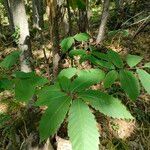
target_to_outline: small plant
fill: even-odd
[[[17,44],[18,44],[20,36],[20,28],[18,27],[16,27],[15,31],[12,35],[12,37]]]
[[[106,93],[97,90],[93,90],[89,87],[100,82],[105,78],[105,74],[102,70],[98,69],[83,70],[79,70],[75,68],[70,68],[61,71],[55,84],[50,86],[43,87],[37,94],[38,96],[38,100],[35,105],[42,106],[48,106],[48,107],[42,117],[40,123],[40,128],[39,126],[41,141],[42,141],[55,134],[63,121],[67,116],[68,124],[68,133],[74,150],[81,149],[79,150],[87,149],[94,150],[98,149],[99,139],[99,135],[96,121],[89,107],[89,104],[93,108],[108,116],[115,118],[129,119],[133,119],[132,115],[127,111],[125,106],[121,102],[120,100],[111,96]],[[78,147],[80,144],[80,148]]]
[[[49,86],[49,82],[46,78],[38,76],[33,72],[25,73],[20,71],[16,71],[11,75],[6,73],[0,76],[0,91],[6,90],[10,90],[15,93],[15,99],[20,102],[24,102],[28,103],[32,99],[33,95],[37,95],[37,100],[34,106],[46,106],[46,109],[43,114],[40,121],[39,126],[40,137],[41,141],[45,140],[49,137],[57,133],[62,123],[67,120],[68,124],[68,133],[70,140],[72,144],[73,150],[97,150],[99,143],[99,134],[96,120],[92,112],[92,108],[102,113],[107,116],[114,118],[125,119],[132,119],[134,118],[118,98],[113,97],[113,96],[99,90],[94,90],[90,87],[101,82],[105,89],[107,89],[113,85],[116,81],[116,80],[120,81],[121,88],[126,92],[130,99],[136,100],[140,93],[140,87],[139,78],[141,83],[147,92],[150,94],[150,74],[142,69],[146,68],[150,68],[150,63],[146,63],[142,68],[134,67],[139,63],[140,63],[143,58],[135,55],[128,55],[124,61],[119,54],[110,49],[105,53],[100,52],[89,46],[90,51],[86,49],[72,49],[74,42],[85,42],[89,40],[89,35],[85,33],[80,33],[72,37],[68,37],[61,42],[61,46],[64,53],[68,53],[70,57],[71,56],[79,55],[81,62],[88,60],[94,65],[94,69],[84,70],[80,70],[75,67],[70,68],[62,70],[59,74],[54,84]],[[4,69],[8,70],[18,61],[20,53],[18,51],[14,51],[8,56],[0,63],[0,67]],[[129,67],[127,69],[125,66],[125,61]],[[139,79],[136,77],[137,75]]]
[[[67,52],[68,50],[68,53],[71,58],[75,56],[80,56],[80,60],[81,64],[82,62],[87,60],[91,62],[94,65],[100,68],[101,69],[105,70],[106,74],[106,76],[104,80],[104,88],[106,89],[110,87],[116,80],[120,80],[121,88],[126,92],[130,99],[135,100],[136,100],[140,93],[140,85],[139,81],[137,77],[138,76],[145,90],[150,94],[150,77],[149,73],[142,69],[150,68],[150,63],[146,63],[141,69],[135,66],[140,63],[143,58],[139,56],[135,55],[128,54],[125,59],[122,59],[120,55],[116,52],[110,49],[105,53],[103,53],[91,46],[89,46],[88,50],[86,49],[75,49],[77,48],[71,49],[71,48],[74,42],[73,41],[71,46],[71,44],[64,50],[63,42],[62,40],[61,46],[63,51]],[[90,36],[85,34],[83,38],[83,33],[76,35],[70,38],[74,38],[76,36],[80,37],[80,40],[77,41],[89,41],[88,40]],[[87,39],[85,40],[85,35]],[[128,66],[130,67],[125,67]]]

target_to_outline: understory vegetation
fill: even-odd
[[[150,47],[150,25],[149,1],[131,0],[126,1],[122,0],[95,0],[93,1],[87,0],[14,0],[0,0],[0,150],[85,150],[149,150],[150,130]]]

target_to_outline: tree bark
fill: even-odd
[[[104,0],[103,7],[102,15],[101,18],[101,22],[99,28],[98,35],[96,40],[96,44],[102,43],[102,42],[104,39],[106,26],[109,14],[109,7],[110,1],[108,0]]]
[[[10,5],[10,0],[3,0],[3,4],[7,13],[9,23],[10,29],[13,33],[15,31],[13,19],[12,11]]]
[[[47,0],[47,2],[49,9],[48,8],[49,12],[49,16],[50,28],[50,32],[51,40],[53,47],[52,45],[53,61],[53,79],[55,80],[58,74],[59,66],[60,57],[59,52],[60,54],[59,39],[59,23],[61,14],[60,10],[61,12],[61,1],[59,0],[60,1],[54,0]]]
[[[68,35],[72,35],[72,25],[71,14],[70,7],[69,0],[66,0],[67,4],[67,6],[68,18],[69,28]]]
[[[87,32],[88,28],[88,0],[84,0],[85,4],[85,8],[81,8],[83,9],[79,8],[79,18],[78,23],[79,31],[82,32]]]
[[[21,51],[20,59],[20,63],[21,71],[25,72],[29,72],[32,71],[32,64],[31,66],[32,56],[31,49],[30,36],[29,31],[28,22],[25,10],[25,5],[23,0],[11,0],[10,2],[13,16],[13,20],[15,27],[16,32],[19,32],[18,46]]]
[[[40,29],[44,27],[43,12],[43,0],[32,0],[32,4],[33,16],[33,27],[42,30]]]

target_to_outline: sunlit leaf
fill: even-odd
[[[140,80],[142,84],[146,91],[150,94],[150,74],[146,72],[146,71],[141,69],[137,69],[137,72]]]
[[[74,36],[75,40],[80,41],[88,41],[90,37],[87,33],[81,33],[77,34]]]
[[[68,129],[68,135],[69,135],[73,150],[98,150],[99,138],[99,134],[96,121],[93,114],[92,113],[88,107],[82,100],[78,99],[76,99],[73,103],[69,112],[69,117],[68,122],[69,120]]]
[[[67,96],[66,96],[62,99],[53,99],[49,100],[48,108],[47,109],[44,114],[43,114],[41,119],[40,122],[39,129],[40,135],[40,139],[41,141],[46,140],[49,136],[53,136],[57,131],[64,120],[69,108],[71,102],[71,98]]]
[[[108,54],[110,60],[115,66],[119,68],[123,68],[124,65],[122,60],[119,54],[116,52],[112,50],[110,50],[109,49]]]
[[[133,118],[129,111],[127,111],[126,107],[123,105],[119,99],[115,98],[114,97],[96,90],[86,90],[88,91],[81,92],[79,93],[79,97],[83,99],[87,102],[93,107],[97,110],[106,115],[110,117],[116,118],[129,119],[133,119]]]
[[[89,70],[82,70],[78,73],[78,77],[73,81],[71,85],[71,90],[70,88],[71,92],[73,92],[80,91],[89,87],[100,82],[105,76],[105,74],[102,70],[98,69],[91,69]]]
[[[69,37],[64,39],[63,39],[60,44],[61,47],[63,51],[64,52],[68,51],[70,49],[74,42],[74,38],[73,37]]]
[[[128,54],[126,58],[127,63],[130,67],[134,67],[135,66],[139,63],[141,62],[142,58],[142,57],[136,55],[132,55]]]
[[[122,89],[125,91],[132,100],[136,100],[140,93],[140,88],[138,79],[137,79],[131,71],[121,70],[119,74],[121,85]]]
[[[145,64],[144,67],[145,68],[150,68],[150,62],[149,62]]]
[[[63,91],[68,92],[71,86],[71,80],[64,76],[60,78],[59,81],[60,86]]]
[[[116,80],[118,77],[118,75],[117,71],[113,70],[109,72],[108,73],[105,78],[104,81],[104,86],[105,88],[109,88]]]
[[[42,88],[42,89],[37,92],[38,100],[36,103],[37,106],[50,105],[48,104],[52,101],[51,100],[55,101],[55,99],[60,100],[64,98],[65,96],[66,98],[66,93],[62,92],[59,86],[57,85],[53,85],[49,86],[46,86]]]
[[[82,49],[74,49],[76,50],[71,50],[69,53],[70,58],[71,57],[75,56],[79,56],[86,55],[86,51]]]
[[[58,79],[64,76],[70,79],[71,78],[75,75],[77,74],[77,69],[75,68],[66,68],[68,69],[64,69],[59,73],[58,78]]]

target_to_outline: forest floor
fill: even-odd
[[[100,146],[101,150],[150,150],[150,95],[146,94],[143,88],[141,94],[138,98],[136,102],[131,102],[133,101],[128,100],[126,96],[119,92],[118,88],[116,92],[123,102],[128,108],[136,119],[132,121],[119,120],[105,117],[97,112],[93,112],[96,114],[96,118],[99,124],[99,128],[101,136],[100,138],[101,142]],[[130,28],[129,31],[131,36],[124,38],[118,36],[110,40],[105,42],[106,47],[111,48],[116,51],[122,54],[122,56],[128,53],[143,56],[143,61],[139,65],[139,66],[146,62],[149,62],[150,58],[150,34],[148,31],[150,29],[146,29],[138,34],[133,40],[132,35],[136,32],[137,28]],[[25,109],[23,105],[16,102],[12,100],[12,95],[8,91],[0,94],[0,112],[4,112],[9,110],[9,112],[12,116],[14,122],[8,122],[8,126],[0,130],[0,150],[4,145],[9,144],[8,138],[14,138],[11,133],[6,131],[14,131],[8,129],[14,126],[16,127],[15,131],[19,126],[19,128],[16,134],[21,137],[20,143],[22,143],[28,136],[31,130],[30,124],[26,122],[26,119],[23,119],[23,127],[20,128],[20,122],[19,120],[21,111]],[[35,69],[37,73],[42,75],[47,76],[45,68],[44,57],[42,49],[40,44],[38,40],[32,39],[32,45],[33,53],[36,65]],[[2,43],[0,46],[0,60],[2,60],[7,54],[16,49],[11,43]],[[50,42],[47,37],[44,44],[45,45],[47,57],[51,58],[51,51],[50,53],[51,46]],[[58,134],[61,138],[67,139],[66,130],[66,124],[63,124]],[[33,124],[33,128],[37,128],[37,120]]]

